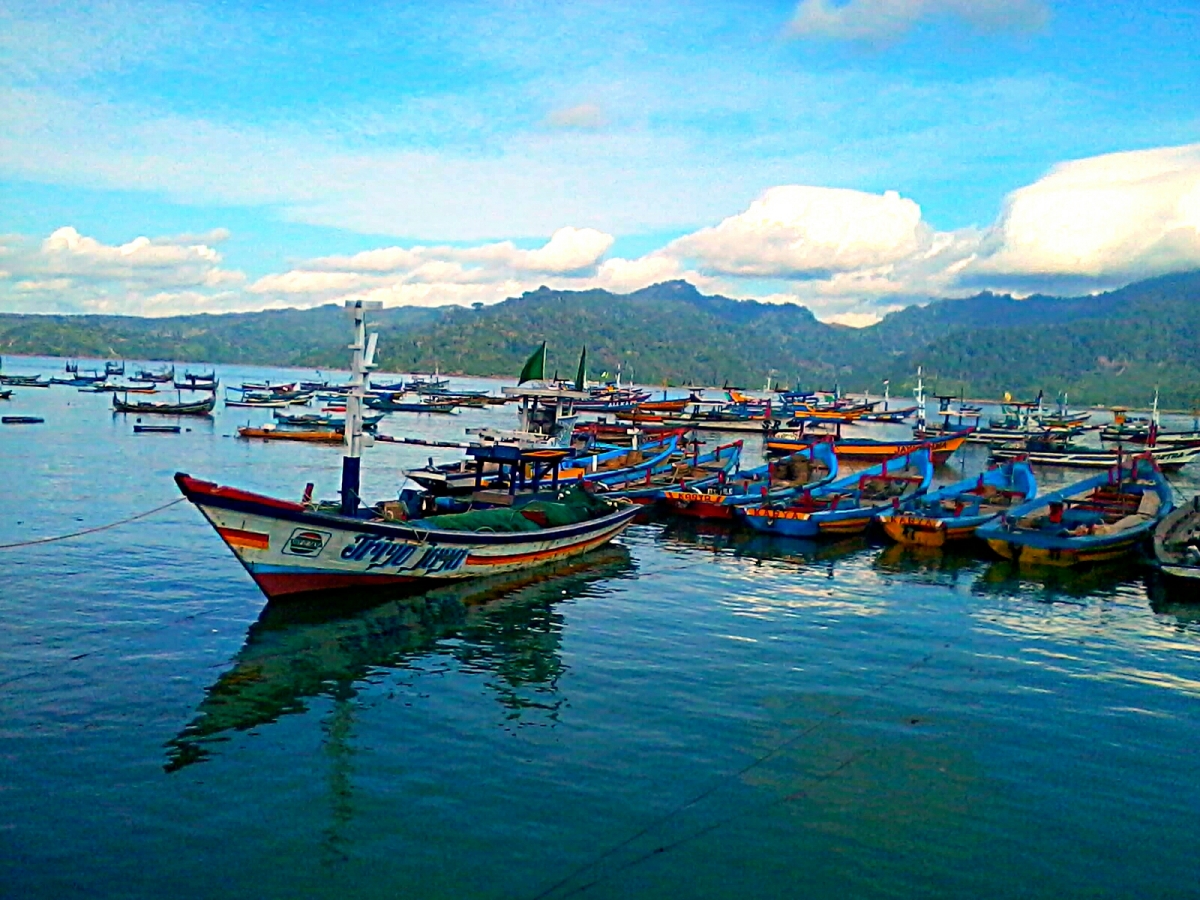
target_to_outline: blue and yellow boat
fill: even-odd
[[[974,537],[977,529],[1013,507],[1037,496],[1037,483],[1031,468],[1027,462],[1014,460],[975,476],[910,499],[897,510],[888,509],[877,516],[886,534],[897,543],[939,548],[950,541],[966,540]]]
[[[766,502],[775,503],[785,502],[806,489],[810,490],[835,480],[838,473],[838,461],[832,442],[822,440],[788,456],[707,484],[692,483],[663,493],[665,504],[673,513],[694,518],[732,519],[738,507]]]
[[[998,554],[1023,566],[1070,566],[1108,561],[1127,555],[1147,540],[1156,525],[1174,506],[1172,489],[1151,457],[1140,455],[1121,461],[1106,472],[1021,504],[993,522],[980,527],[976,533]]]
[[[785,504],[765,503],[738,508],[738,513],[749,527],[755,530],[793,537],[808,538],[859,534],[866,530],[876,514],[889,508],[898,509],[907,498],[925,493],[931,481],[934,465],[930,448],[923,446],[888,459],[875,466],[832,482],[813,490],[806,490]]]

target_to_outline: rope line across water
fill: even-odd
[[[117,521],[67,534],[6,544],[0,544],[0,550],[5,550],[65,540],[107,530],[145,518],[167,509],[185,501],[186,497],[180,497],[167,503],[157,507]]]

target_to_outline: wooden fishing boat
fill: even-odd
[[[180,472],[175,479],[182,493],[201,511],[269,600],[345,588],[404,588],[419,590],[449,581],[510,572],[545,563],[560,561],[606,544],[627,527],[640,508],[632,503],[613,504],[575,489],[554,501],[532,501],[521,510],[495,509],[394,521],[382,515],[345,514],[314,505],[269,497],[201,481]],[[566,525],[540,525],[539,520],[564,521]]]
[[[640,442],[662,436],[668,433],[679,431],[679,427],[663,424],[645,424],[633,425],[629,423],[587,422],[577,423],[574,427],[573,438],[578,441],[589,441],[600,443],[630,445],[635,439]]]
[[[181,426],[177,425],[151,425],[135,424],[133,428],[134,433],[160,433],[179,434],[181,430]]]
[[[214,372],[207,374],[197,375],[189,372],[185,372],[183,379],[174,379],[174,387],[179,390],[208,391],[215,391],[220,383]]]
[[[105,361],[105,374],[109,376],[124,376],[125,372],[125,361],[110,361]]]
[[[840,460],[880,460],[926,448],[932,454],[934,465],[941,465],[962,446],[971,433],[967,430],[928,440],[889,441],[861,438],[835,438],[836,452]],[[766,440],[766,449],[769,453],[778,454],[793,453],[809,444],[828,437],[801,433],[790,434],[782,432]]]
[[[683,412],[690,402],[694,402],[695,398],[673,399],[675,400],[644,401],[637,404],[637,412],[649,414],[678,414]]]
[[[1068,566],[1113,560],[1131,553],[1147,540],[1157,524],[1174,507],[1172,489],[1151,457],[1141,455],[1126,458],[1105,472],[1018,505],[994,521],[980,527],[976,533],[999,555],[1023,565]]]
[[[443,414],[449,414],[455,412],[456,406],[453,401],[445,402],[436,401],[424,402],[401,402],[380,397],[368,397],[365,402],[368,407],[374,409],[386,412],[426,413]]]
[[[912,406],[893,410],[875,410],[861,414],[857,420],[861,422],[895,423],[903,422],[917,412],[917,406]]]
[[[289,426],[310,426],[316,428],[332,428],[343,431],[346,421],[345,415],[335,415],[328,413],[313,413],[293,414],[276,411],[273,415],[278,423]],[[382,412],[372,414],[364,414],[362,418],[363,426],[369,428],[375,428],[384,417]]]
[[[733,519],[736,507],[765,502],[777,503],[784,502],[805,490],[811,490],[836,479],[838,471],[838,460],[831,441],[815,443],[784,458],[773,460],[761,466],[739,472],[714,484],[689,486],[665,491],[663,497],[665,507],[673,513],[692,518],[715,519]]]
[[[906,501],[900,508],[882,511],[877,517],[888,537],[899,543],[930,547],[942,547],[948,542],[965,540],[973,537],[980,526],[991,521],[1007,510],[1034,497],[1037,491],[1037,484],[1029,464],[1023,461],[1010,461],[980,474]]]
[[[1156,564],[1169,587],[1187,591],[1191,601],[1200,600],[1200,496],[1194,496],[1192,500],[1161,519],[1153,532],[1153,546]]]
[[[607,501],[577,487],[559,492],[556,474],[551,476],[552,499],[542,499],[538,477],[547,467],[554,473],[567,450],[528,450],[500,445],[478,448],[478,462],[507,463],[508,493],[493,492],[499,508],[433,516],[425,515],[424,491],[401,491],[401,499],[364,507],[359,496],[360,457],[364,442],[360,419],[367,377],[373,362],[377,336],[366,337],[363,317],[369,301],[347,302],[355,317],[351,393],[347,411],[347,448],[343,465],[340,503],[311,503],[311,488],[300,502],[264,496],[195,479],[181,472],[174,477],[180,490],[202,513],[269,599],[347,588],[421,589],[454,580],[511,572],[572,557],[608,543],[629,525],[640,509],[633,503]],[[535,471],[532,484],[525,483],[528,453],[545,454],[544,467]],[[528,502],[519,502],[521,489],[528,489]]]
[[[224,401],[225,407],[264,408],[281,409],[291,405],[290,401],[283,399],[252,399],[232,400],[227,397]]]
[[[1068,443],[1027,441],[1007,444],[992,448],[989,456],[994,460],[1026,458],[1032,465],[1083,468],[1110,468],[1132,455],[1119,447],[1109,450],[1076,445]],[[1200,458],[1200,442],[1147,447],[1139,452],[1150,455],[1160,469],[1168,471],[1176,470]]]
[[[130,401],[127,397],[123,398],[113,395],[113,411],[124,413],[176,415],[210,415],[215,405],[215,395],[211,395],[204,400],[183,402],[151,401],[142,400]]]
[[[811,490],[806,490],[782,504],[765,503],[738,507],[738,514],[748,526],[756,530],[792,537],[812,538],[826,536],[845,536],[863,533],[878,513],[890,508],[898,508],[907,498],[924,493],[931,482],[934,466],[930,449],[924,446],[886,460],[862,472],[850,475]]]
[[[135,376],[133,376],[128,380],[139,382],[162,383],[169,383],[173,381],[175,374],[175,369],[173,365],[161,371],[142,370],[137,372]]]
[[[630,472],[625,480],[610,479],[599,482],[608,491],[603,495],[609,498],[619,497],[641,505],[657,503],[668,489],[703,489],[724,479],[737,467],[743,445],[742,440],[720,445],[701,455],[697,444],[692,453],[672,454],[659,465],[646,467],[643,473]]]
[[[13,392],[10,388],[7,390],[0,390],[0,400],[7,400],[11,399]]]
[[[40,424],[44,423],[44,419],[40,417],[24,415],[12,415],[0,417],[0,423],[5,424]]]
[[[107,374],[103,374],[95,372],[89,373],[79,373],[77,372],[66,378],[51,377],[48,383],[56,385],[78,387],[86,387],[102,383],[107,378]]]
[[[14,375],[0,375],[0,384],[8,386],[21,387],[47,388],[51,385],[49,381],[42,381],[39,375],[30,376]]]
[[[239,438],[316,443],[338,444],[345,443],[344,432],[330,429],[312,429],[308,430],[294,429],[282,429],[269,425],[261,427],[240,427],[237,429]]]

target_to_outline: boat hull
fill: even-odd
[[[422,529],[419,524],[360,520],[313,511],[302,505],[203,482],[181,474],[175,477],[181,491],[202,513],[270,601],[330,590],[385,588],[419,590],[450,581],[509,572],[566,559],[608,543],[629,525],[641,508],[631,504],[599,519],[534,532],[482,533]]]
[[[1021,565],[1036,566],[1065,567],[1105,562],[1120,559],[1136,551],[1146,538],[1147,531],[1143,529],[1136,534],[1113,542],[1100,545],[1079,547],[1041,547],[1021,542],[991,537],[986,540],[989,547],[1001,557],[1016,562]]]
[[[889,538],[900,544],[929,547],[941,547],[951,542],[966,541],[975,537],[978,527],[995,516],[965,517],[954,519],[900,513],[881,517],[883,529]]]

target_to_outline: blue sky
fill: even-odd
[[[1186,2],[1122,4],[1057,0],[814,0],[785,3],[419,3],[10,3],[0,13],[0,77],[5,83],[0,154],[1,309],[162,313],[324,303],[346,292],[380,291],[388,302],[490,302],[540,283],[628,288],[657,275],[690,277],[707,289],[809,304],[821,315],[862,322],[908,300],[984,286],[1098,289],[1161,269],[1198,264],[1190,242],[1193,154],[1175,152],[1200,142],[1198,6]],[[1071,236],[1071,253],[1087,260],[1076,273],[1061,261],[1016,252],[1053,237],[1014,231],[1030,217],[1006,213],[1015,191],[1037,191],[1055,165],[1124,153],[1084,171],[1079,213],[1093,215],[1112,178],[1164,236],[1135,253],[1113,235]],[[353,261],[355,253],[419,247],[443,249],[381,260]],[[860,192],[875,203],[841,192],[783,191],[755,207],[772,189],[790,186]],[[556,251],[529,256],[565,228]],[[892,190],[911,208],[882,202]]]

